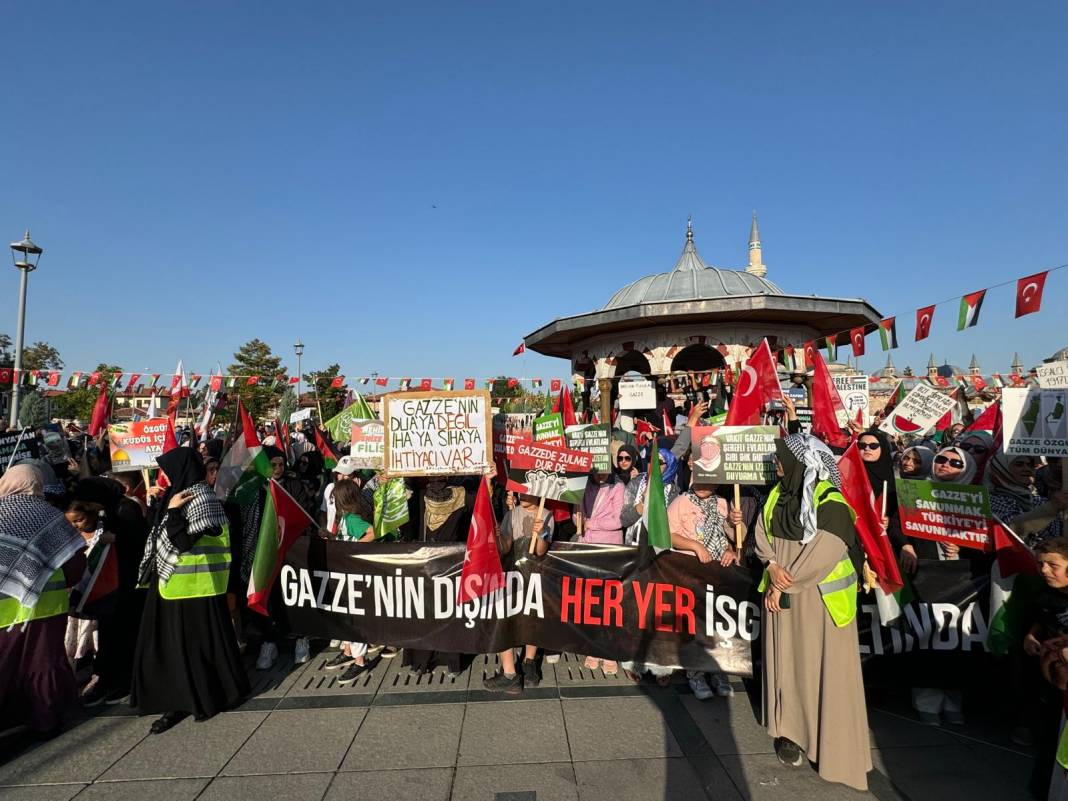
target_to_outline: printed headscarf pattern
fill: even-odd
[[[805,545],[814,538],[817,530],[817,511],[814,499],[815,487],[818,481],[829,480],[835,487],[840,488],[841,479],[834,456],[826,444],[814,436],[803,434],[790,434],[781,441],[787,450],[797,459],[804,471],[800,488],[800,500],[799,523],[803,530],[800,540]],[[789,494],[784,492],[780,497],[780,505],[786,499],[782,496]]]
[[[62,512],[42,498],[43,489],[39,471],[29,466],[16,465],[3,476],[0,501],[0,594],[14,598],[20,605],[30,607],[36,605],[41,593],[54,572],[85,547],[85,540],[68,522]]]

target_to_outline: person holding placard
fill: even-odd
[[[1027,532],[1015,531],[1023,538],[1028,546],[1033,548],[1044,540],[1063,536],[1063,522],[1058,513],[1068,506],[1068,497],[1062,492],[1056,493],[1049,499],[1040,494],[1035,485],[1037,456],[1011,456],[997,450],[988,463],[985,482],[990,492],[991,513],[1007,524],[1012,524],[1017,518],[1040,510],[1041,517],[1050,520],[1046,526],[1038,530],[1026,525]]]

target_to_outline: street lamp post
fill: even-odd
[[[29,273],[35,270],[43,250],[31,241],[28,228],[23,240],[10,245],[15,268],[20,271],[20,287],[14,362],[14,366],[9,423],[12,428],[18,426],[18,412],[24,339],[25,315],[28,278]]]
[[[300,410],[301,384],[301,358],[304,351],[304,345],[299,338],[293,346],[297,360],[297,391],[296,389],[298,411]]]

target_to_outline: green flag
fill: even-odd
[[[400,478],[395,478],[378,485],[373,493],[374,523],[375,539],[383,538],[399,528],[409,520],[409,515],[404,480]]]
[[[645,505],[642,518],[643,526],[643,534],[640,545],[645,553],[640,560],[640,564],[647,564],[653,556],[671,548],[671,537],[668,520],[663,481],[659,461],[654,450],[649,460],[649,476],[645,497]]]
[[[349,442],[351,437],[351,422],[355,419],[377,419],[377,415],[373,413],[368,405],[359,393],[354,393],[355,399],[349,406],[323,424],[323,428],[329,432],[334,442],[339,443]]]

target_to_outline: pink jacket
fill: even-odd
[[[582,506],[584,521],[582,542],[608,544],[622,544],[623,536],[620,521],[625,489],[623,484],[615,481],[601,485],[591,481],[587,485]]]

